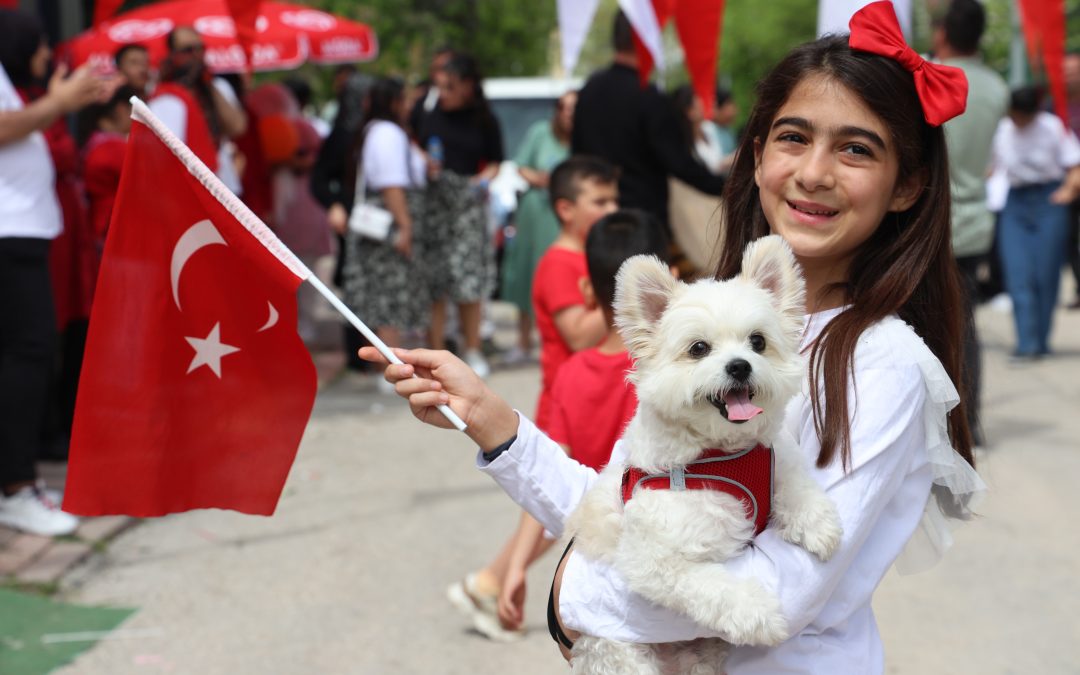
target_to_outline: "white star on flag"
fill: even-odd
[[[224,344],[220,341],[220,321],[213,328],[205,339],[189,337],[184,337],[196,351],[187,371],[189,373],[204,365],[210,368],[220,380],[221,377],[221,358],[226,355],[240,351],[240,349],[230,345]]]

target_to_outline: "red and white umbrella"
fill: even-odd
[[[240,72],[246,69],[247,57],[238,39],[236,27],[225,0],[174,0],[151,4],[117,16],[77,36],[60,47],[60,54],[74,67],[89,61],[106,69],[113,68],[113,54],[125,44],[138,43],[149,48],[151,62],[157,64],[166,54],[165,36],[176,26],[193,26],[201,35],[206,47],[205,60],[210,69],[217,73]],[[375,31],[365,24],[345,19],[301,5],[267,1],[260,4],[252,53],[252,66],[255,71],[279,70],[295,68],[307,61],[323,64],[347,63],[373,60],[379,51]]]

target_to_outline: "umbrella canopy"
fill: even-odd
[[[89,61],[107,69],[113,66],[113,54],[125,44],[137,43],[149,48],[151,63],[158,63],[166,54],[165,36],[176,26],[192,26],[201,34],[206,47],[205,60],[210,69],[220,73],[245,71],[247,57],[237,37],[236,27],[224,0],[172,0],[148,5],[117,16],[77,36],[60,47],[60,53],[74,67]],[[278,70],[295,68],[307,61],[324,64],[342,63],[373,60],[379,51],[376,35],[369,26],[304,6],[270,1],[260,4],[252,55],[252,66],[255,71]]]

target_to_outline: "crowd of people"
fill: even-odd
[[[649,253],[671,263],[673,274],[733,275],[744,244],[770,231],[785,236],[806,271],[813,330],[829,340],[806,339],[823,387],[804,401],[802,439],[823,466],[841,456],[858,483],[884,455],[898,478],[888,499],[930,488],[929,469],[898,470],[907,448],[877,446],[867,435],[871,422],[849,419],[844,394],[850,381],[877,382],[855,357],[872,331],[885,344],[904,342],[888,317],[897,313],[925,338],[935,374],[961,392],[963,419],[950,418],[923,387],[923,361],[880,385],[909,407],[873,408],[902,441],[932,426],[970,463],[972,447],[985,443],[979,423],[980,353],[973,308],[998,286],[1010,297],[1017,331],[1013,362],[1024,365],[1052,354],[1051,331],[1063,264],[1071,263],[1080,294],[1080,54],[1066,56],[1071,120],[1051,115],[1037,86],[1012,90],[978,56],[986,15],[978,0],[952,0],[933,30],[934,62],[962,70],[968,85],[965,111],[929,125],[909,74],[888,58],[859,55],[838,37],[797,48],[762,85],[743,134],[735,131],[738,109],[730,92],[720,89],[709,107],[687,86],[666,94],[640,82],[632,28],[621,12],[613,25],[613,63],[557,99],[551,117],[530,127],[513,160],[525,185],[498,268],[487,193],[506,157],[501,125],[485,95],[480,67],[470,54],[445,47],[435,51],[426,80],[418,86],[341,67],[335,72],[332,117],[315,116],[310,86],[298,78],[253,87],[250,78],[210,73],[199,31],[182,25],[168,34],[166,59],[151,65],[146,47],[129,44],[115,54],[115,74],[53,66],[46,38],[31,15],[0,9],[0,317],[0,524],[48,536],[70,533],[78,523],[36,477],[36,459],[64,456],[96,276],[120,179],[133,95],[148,101],[151,110],[308,265],[337,254],[335,282],[347,304],[390,346],[455,347],[461,357],[417,355],[412,366],[440,364],[451,374],[462,364],[482,380],[491,370],[481,336],[483,306],[495,293],[518,309],[518,340],[501,362],[527,362],[539,337],[540,392],[533,427],[488,400],[480,379],[441,380],[440,391],[415,389],[411,366],[391,368],[379,388],[413,396],[413,406],[456,400],[489,407],[503,427],[472,430],[496,474],[501,452],[547,456],[550,447],[600,471],[638,402],[624,375],[633,364],[613,318],[614,277],[623,259]],[[447,594],[482,634],[497,640],[517,639],[524,619],[524,573],[558,535],[556,505],[544,513],[526,513],[493,558],[451,586]],[[690,188],[723,214],[716,270],[680,261],[680,221],[678,184]],[[896,503],[866,503],[838,488],[848,525],[899,550],[898,533],[862,514]],[[798,224],[846,217],[850,231],[827,245],[802,236]],[[298,331],[308,341],[316,341],[315,297],[301,289]],[[869,604],[848,615],[873,643]],[[389,230],[377,235],[361,221],[373,212],[388,213]],[[355,356],[363,339],[346,326],[345,352]],[[890,562],[855,548],[848,552],[870,565]],[[553,481],[577,477],[532,477],[557,497]],[[526,495],[504,475],[508,491],[527,506]],[[592,569],[596,584],[619,584]],[[848,588],[868,599],[873,587]]]

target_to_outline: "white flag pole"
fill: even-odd
[[[300,261],[284,244],[245,204],[232,193],[208,167],[153,114],[143,101],[134,96],[130,99],[133,109],[131,118],[149,127],[198,181],[266,248],[287,268],[300,279],[310,284],[322,295],[391,363],[398,364],[403,363],[381,339]],[[438,410],[460,431],[465,431],[466,423],[446,405],[437,405]]]

